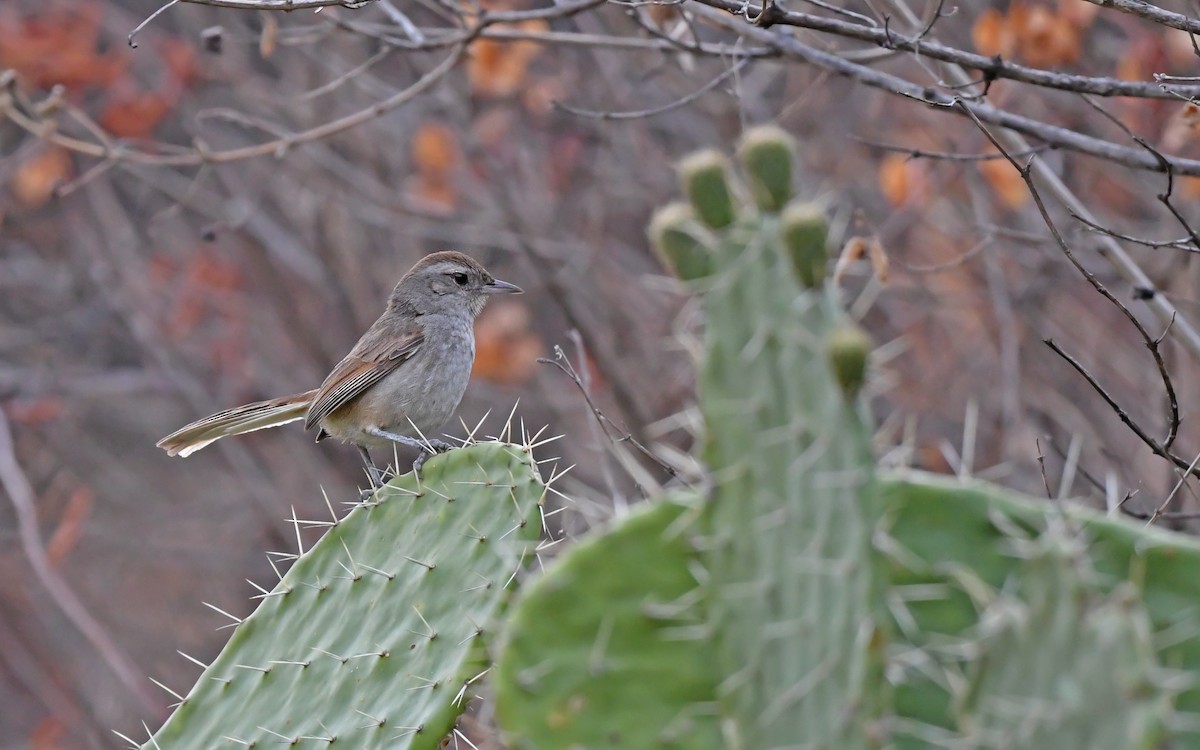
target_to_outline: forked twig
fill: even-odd
[[[628,443],[673,478],[678,477],[676,469],[660,458],[651,450],[635,438],[629,430],[617,426],[596,405],[575,368],[560,347],[555,346],[555,359],[539,358],[537,362],[550,365],[567,375],[581,392],[590,411],[603,430],[606,436],[615,443]]]

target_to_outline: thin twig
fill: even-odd
[[[163,13],[181,1],[179,0],[169,0],[168,2],[154,11],[128,34],[127,41],[128,46],[135,49],[139,46],[134,40],[136,35],[156,18]]]
[[[925,158],[943,161],[960,162],[980,162],[1004,159],[1004,155],[998,152],[994,153],[967,154],[951,152],[933,151],[887,143],[861,137],[851,134],[850,139],[868,146],[891,152],[904,154],[913,159]],[[1028,156],[1053,150],[1052,146],[1046,145],[1028,149],[1013,155],[1020,157]]]
[[[1167,156],[1147,142],[1144,138],[1136,134],[1122,121],[1088,96],[1081,97],[1086,103],[1119,128],[1132,140],[1156,158],[1163,166],[1162,170],[1166,177],[1166,187],[1164,191],[1156,195],[1157,200],[1164,205],[1176,220],[1185,230],[1194,248],[1200,251],[1200,236],[1178,209],[1171,200],[1174,190],[1174,171]]]
[[[1048,478],[1046,473],[1045,460],[1044,454],[1041,447],[1041,440],[1038,438],[1034,440],[1037,448],[1037,462],[1039,466],[1041,476],[1047,494],[1047,498],[1053,499],[1053,494],[1049,485]]]
[[[706,84],[700,88],[684,96],[666,104],[655,107],[622,112],[587,110],[573,107],[559,101],[554,101],[552,106],[573,115],[600,120],[623,120],[642,119],[672,111],[690,103],[716,88],[747,65],[751,58],[742,58]]]
[[[591,418],[587,421],[597,448],[601,453],[600,469],[602,477],[608,489],[617,516],[621,516],[628,506],[623,493],[619,490],[604,447],[604,439],[608,437],[601,422],[597,419],[590,398],[585,399]],[[572,366],[569,359],[558,345],[554,346],[555,358],[563,362],[565,367],[573,374],[578,388],[587,397],[591,392],[591,369],[587,360],[586,349],[583,339],[578,330],[572,329],[567,334],[574,346],[579,366],[578,371]]]
[[[556,347],[556,359],[538,358],[538,363],[552,365],[569,377],[575,384],[582,394],[588,407],[596,421],[600,424],[606,435],[615,443],[629,443],[670,476],[678,477],[677,471],[634,437],[630,431],[616,425],[596,406],[579,375],[561,349]]]
[[[1194,243],[1190,237],[1163,241],[1141,238],[1118,232],[1110,228],[1101,225],[1089,218],[1079,215],[1072,211],[1068,210],[1069,214],[1076,220],[1093,230],[1113,238],[1151,248],[1161,248],[1168,247],[1192,253],[1200,252],[1194,247],[1188,247]]]
[[[463,42],[433,68],[411,85],[389,98],[345,116],[310,129],[254,145],[223,150],[210,150],[198,142],[194,149],[176,153],[165,154],[120,147],[113,154],[113,147],[82,140],[56,132],[52,124],[31,117],[18,109],[10,102],[0,102],[0,117],[6,117],[26,131],[71,151],[98,158],[115,158],[128,163],[165,167],[195,166],[224,163],[264,156],[280,157],[293,147],[330,137],[377,118],[411,101],[434,85],[453,69],[465,53],[467,45]]]
[[[1184,469],[1188,468],[1189,464],[1186,460],[1172,454],[1135,422],[1118,402],[1111,396],[1088,370],[1079,362],[1066,352],[1052,339],[1044,339],[1043,342],[1082,376],[1099,396],[1104,400],[1124,424],[1157,455]]]
[[[1147,522],[1147,525],[1153,525],[1165,513],[1167,508],[1179,490],[1184,484],[1188,476],[1192,474],[1196,471],[1197,464],[1200,464],[1200,454],[1199,452],[1189,465],[1186,472],[1179,477],[1172,489],[1156,509]]]

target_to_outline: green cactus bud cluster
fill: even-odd
[[[713,257],[723,246],[738,251],[763,246],[790,259],[790,270],[806,288],[818,288],[823,281],[828,260],[826,220],[820,207],[791,199],[796,143],[787,133],[772,125],[748,129],[739,144],[738,156],[745,187],[737,184],[729,159],[715,150],[702,151],[682,159],[678,166],[683,191],[690,203],[690,212],[682,204],[670,204],[656,213],[650,224],[649,235],[659,259],[679,277],[689,281],[709,275],[715,267]],[[773,236],[764,243],[753,242],[756,236]],[[754,200],[749,206],[738,198],[745,194]],[[776,237],[775,223],[782,222],[781,237]],[[769,228],[764,235],[760,227]]]

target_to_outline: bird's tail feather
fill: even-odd
[[[160,440],[157,445],[165,450],[169,455],[185,457],[205,447],[220,438],[278,426],[303,419],[316,393],[315,389],[308,392],[271,400],[252,403],[222,411],[187,425]]]

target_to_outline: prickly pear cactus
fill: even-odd
[[[701,373],[701,404],[709,429],[705,457],[713,471],[714,490],[688,534],[700,546],[689,553],[660,539],[643,567],[693,586],[679,598],[705,626],[681,630],[691,638],[669,641],[651,628],[642,628],[643,649],[689,648],[678,664],[709,663],[716,679],[711,693],[684,703],[668,687],[688,678],[687,670],[664,665],[637,682],[661,697],[655,715],[677,717],[715,711],[717,721],[697,724],[700,747],[763,748],[793,746],[800,738],[813,747],[867,748],[879,737],[888,690],[885,680],[881,560],[871,555],[871,535],[882,514],[866,429],[856,397],[865,366],[867,342],[844,318],[831,290],[803,291],[824,278],[826,230],[822,213],[814,207],[791,203],[791,142],[776,129],[750,132],[738,152],[750,187],[734,184],[731,164],[718,152],[704,152],[681,162],[682,185],[692,205],[667,207],[652,220],[650,236],[661,258],[683,279],[701,284],[708,324]],[[532,590],[513,621],[504,657],[536,677],[538,663],[552,665],[557,682],[518,681],[519,669],[503,670],[498,683],[502,719],[514,730],[514,744],[534,748],[614,746],[603,732],[619,735],[628,724],[611,722],[614,711],[592,712],[589,691],[560,685],[588,685],[588,676],[564,649],[586,649],[587,637],[608,621],[608,598],[576,612],[588,622],[536,639],[528,632],[537,600]],[[596,577],[583,580],[587,566],[574,558],[637,532],[622,527],[565,557],[542,588],[581,601],[607,590]],[[631,602],[648,595],[638,575],[625,579],[618,599]],[[570,723],[590,726],[592,734],[554,734],[564,721],[563,706],[575,705]],[[628,662],[638,650],[607,645],[611,661]],[[619,703],[630,714],[646,711],[647,701],[639,697]],[[536,641],[539,657],[527,647]]]
[[[318,543],[299,558],[256,610],[236,627],[229,642],[166,723],[143,748],[147,750],[173,750],[279,746],[371,748],[436,748],[469,702],[486,665],[480,640],[490,634],[514,576],[529,557],[541,527],[539,503],[545,492],[529,449],[489,442],[456,450],[426,462],[420,482],[410,474],[396,479],[367,502],[332,524]]]
[[[787,215],[803,217],[804,229],[785,224],[777,213],[790,189],[790,152],[787,137],[772,130],[749,133],[740,151],[759,207],[720,207],[739,191],[731,185],[731,168],[713,154],[701,161],[685,160],[680,169],[685,190],[701,215],[732,216],[709,249],[715,273],[703,298],[707,322],[705,354],[700,371],[700,399],[708,430],[705,458],[715,477],[708,510],[705,563],[710,576],[709,619],[714,632],[724,731],[731,746],[746,748],[785,747],[802,737],[817,747],[866,748],[875,740],[887,690],[883,675],[882,580],[871,552],[871,534],[883,512],[874,485],[869,436],[852,391],[839,385],[839,379],[862,379],[866,341],[850,347],[833,345],[850,328],[831,289],[803,294],[793,269],[805,266],[814,281],[825,262],[825,231],[820,213],[796,206]]]
[[[824,284],[826,229],[820,209],[791,200],[791,141],[777,129],[750,132],[738,149],[744,180],[718,152],[705,152],[682,162],[683,189],[691,204],[667,206],[650,223],[650,238],[661,260],[702,297],[707,323],[699,380],[712,489],[697,514],[681,514],[666,503],[632,517],[569,551],[517,604],[503,640],[498,678],[499,718],[517,749],[672,747],[642,728],[641,716],[689,717],[696,732],[685,747],[768,748],[1109,748],[1200,747],[1200,552],[1195,540],[1014,494],[983,483],[876,470],[869,448],[870,425],[859,395],[867,374],[869,340],[844,316],[835,291]],[[646,618],[667,591],[676,594],[669,612],[683,624],[669,635]],[[673,656],[647,674],[626,666],[666,648]],[[697,664],[710,664],[712,690],[700,695]],[[610,665],[623,665],[624,685],[602,679]],[[569,626],[550,626],[570,602]]]

